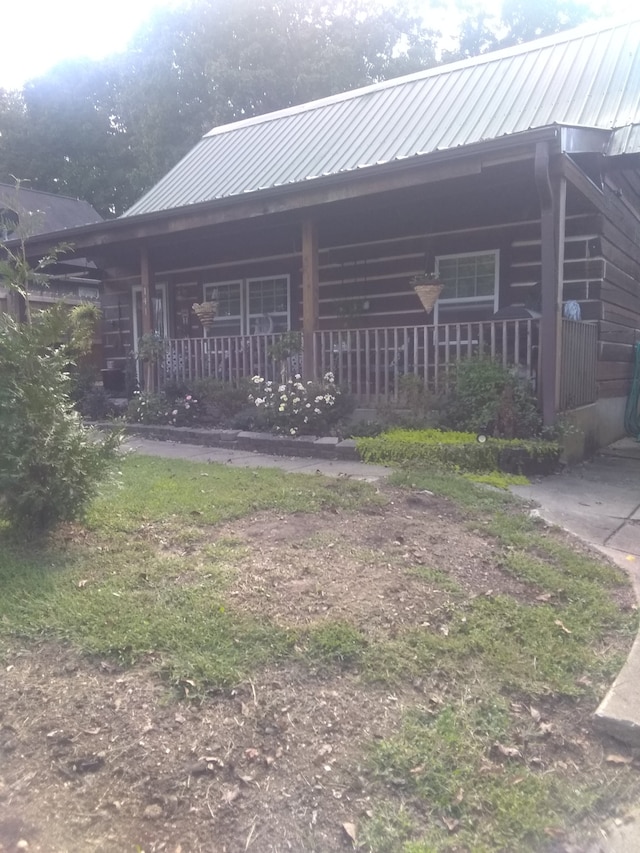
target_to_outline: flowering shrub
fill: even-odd
[[[140,392],[137,391],[129,402],[127,410],[126,418],[129,422],[144,424],[163,424],[168,423],[169,413],[169,402],[164,394]]]
[[[166,424],[176,426],[183,426],[192,424],[197,421],[201,413],[201,409],[198,399],[188,394],[173,401],[169,400],[164,393],[145,393],[135,392],[134,396],[129,403],[127,411],[127,420],[134,423],[147,424]]]
[[[197,398],[190,394],[184,396],[176,399],[170,406],[168,413],[168,423],[175,426],[181,426],[190,425],[197,421],[201,414],[201,407]]]
[[[322,382],[310,381],[303,383],[299,374],[290,379],[280,383],[267,380],[259,376],[254,376],[251,381],[252,389],[249,399],[263,414],[268,426],[278,433],[294,436],[301,434],[327,434],[343,415],[344,407],[340,405],[342,395],[337,387],[332,373],[327,373]]]

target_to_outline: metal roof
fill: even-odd
[[[213,129],[162,179],[122,216],[131,216],[238,196],[250,192],[276,188],[465,146],[556,124],[609,130],[640,122],[640,20],[578,29],[525,44]]]

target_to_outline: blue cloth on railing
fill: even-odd
[[[581,308],[579,303],[575,300],[569,300],[564,303],[563,310],[563,314],[564,318],[577,321],[581,321]]]

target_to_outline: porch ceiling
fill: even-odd
[[[374,196],[342,199],[304,211],[304,216],[312,216],[318,224],[320,245],[334,246],[412,234],[426,234],[537,216],[538,206],[533,177],[532,160],[487,168],[477,174],[389,191]],[[267,217],[195,227],[188,231],[168,232],[145,241],[156,271],[187,270],[210,265],[213,258],[218,264],[259,257],[294,255],[301,253],[301,225],[303,214],[299,211],[286,211]],[[96,248],[91,255],[99,266],[139,269],[139,241],[130,241],[121,244]]]

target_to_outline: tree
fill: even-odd
[[[118,88],[118,82],[108,64],[82,59],[60,64],[47,75],[27,83],[21,95],[6,94],[0,105],[0,181],[7,183],[16,178],[27,181],[30,188],[77,197],[89,201],[104,215],[114,214],[114,196],[126,194],[127,174],[131,166],[126,138],[115,114],[114,97]]]
[[[282,0],[274,5],[266,0],[194,0],[183,7],[159,10],[133,40],[129,50],[99,63],[78,60],[60,65],[45,77],[29,82],[21,95],[0,100],[0,181],[9,182],[12,175],[28,180],[33,188],[69,194],[89,200],[102,214],[120,213],[173,166],[207,131],[216,125],[286,107],[435,64],[435,38],[419,21],[400,10],[372,7],[357,0],[348,0],[340,6],[318,0]]]
[[[73,358],[90,349],[97,308],[93,306],[77,306],[69,311],[68,306],[61,303],[47,310],[32,313],[29,304],[29,283],[39,279],[50,259],[41,259],[33,270],[28,264],[23,243],[16,248],[0,245],[4,282],[25,300],[27,323],[21,323],[7,314],[0,317],[0,506],[0,515],[18,529],[28,529],[30,533],[45,531],[61,521],[72,520],[83,512],[105,474],[115,461],[121,435],[115,431],[103,437],[84,427],[71,402],[69,368]]]

